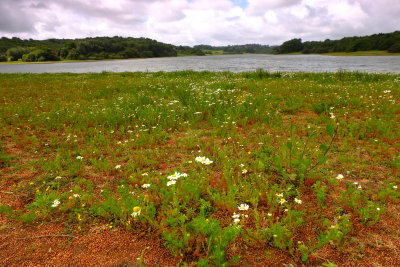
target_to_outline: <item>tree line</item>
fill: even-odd
[[[69,60],[91,60],[114,59],[139,58],[162,57],[177,56],[177,49],[172,45],[145,38],[125,38],[124,37],[101,37],[78,39],[73,39],[23,40],[15,37],[11,39],[4,37],[0,39],[0,61],[14,61],[21,60],[27,62],[46,61]]]
[[[222,46],[200,45],[196,45],[192,48],[199,49],[200,49],[204,51],[223,51],[224,54],[238,54],[245,53],[260,54],[264,54],[271,53],[273,50],[274,46],[265,45],[257,44],[247,44],[243,45],[234,45]]]
[[[331,40],[327,39],[324,41],[310,41],[304,42],[300,39],[292,39],[275,48],[273,52],[277,54],[300,52],[304,54],[316,53],[318,54],[336,52],[354,52],[358,51],[381,50],[385,50],[392,53],[400,53],[400,31],[396,31],[391,33],[382,33],[359,37],[346,37],[339,40]]]

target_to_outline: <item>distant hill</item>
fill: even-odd
[[[304,42],[300,39],[292,39],[275,48],[274,53],[280,54],[287,53],[300,52],[305,54],[316,53],[321,54],[321,53],[344,52],[369,51],[370,50],[382,50],[394,53],[400,53],[400,31],[396,31],[391,33],[382,33],[358,37],[346,37],[339,40],[331,40],[327,39],[324,41],[310,41]]]

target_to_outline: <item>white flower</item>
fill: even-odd
[[[282,198],[283,198],[283,193],[277,193],[276,196]]]
[[[77,198],[80,198],[81,196],[81,195],[75,193],[74,192],[73,197]]]
[[[233,212],[232,218],[236,219],[239,218],[240,218],[240,214],[234,213]]]
[[[148,173],[146,172],[141,175],[143,176],[148,176]]]
[[[395,185],[394,184],[393,189],[397,189],[398,187],[399,186]]]
[[[180,177],[180,173],[179,172],[175,172],[174,174],[168,176],[167,178],[170,180],[176,180]]]
[[[115,168],[117,170],[121,168],[121,165],[116,165]]]
[[[302,200],[295,198],[294,201],[298,204],[302,204]]]
[[[176,184],[176,180],[171,180],[167,182],[167,186],[173,185]]]
[[[84,158],[81,156],[77,156],[76,159],[81,160]]]
[[[131,216],[135,217],[140,215],[141,211],[141,208],[137,206],[133,208],[133,214],[132,212]]]
[[[55,176],[55,180],[58,180],[62,178],[61,176],[57,176],[56,178]]]
[[[242,174],[246,174],[248,171],[245,169],[243,169],[242,172]]]
[[[272,213],[270,213],[266,214],[270,217],[272,217]]]
[[[377,210],[380,211],[380,208],[378,206]]]
[[[60,203],[59,199],[56,199],[52,202],[54,203],[50,206],[53,207],[57,207]]]
[[[245,204],[240,204],[238,207],[238,209],[244,211],[249,209],[249,205],[244,203]]]
[[[142,188],[147,188],[151,186],[151,184],[144,184],[143,183]]]
[[[336,178],[337,180],[341,180],[345,177],[341,174],[338,174]]]
[[[238,218],[236,218],[232,221],[236,224],[238,224],[240,221],[240,219]]]
[[[180,178],[181,177],[185,177],[189,176],[185,173],[176,172],[173,174],[168,176],[167,178],[170,180],[176,180]]]
[[[201,157],[199,156],[195,158],[195,161],[200,162],[200,163],[205,165],[209,165],[213,163],[214,162],[209,159],[205,157]]]
[[[279,201],[279,202],[281,205],[287,202],[284,198],[281,198]]]

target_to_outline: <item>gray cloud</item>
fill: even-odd
[[[30,14],[30,9],[25,7],[25,2],[20,0],[13,1],[11,0],[4,0],[0,2],[0,8],[1,12],[0,17],[0,32],[22,33],[23,32],[31,32],[31,33],[35,32],[34,23],[37,18],[36,18],[34,14]]]
[[[217,45],[253,43],[272,44],[279,44],[291,38],[300,38],[307,40],[337,39],[347,36],[362,35],[399,30],[400,20],[400,0],[334,0],[247,0],[247,5],[235,5],[236,0],[71,0],[0,0],[0,36],[43,39],[48,38],[77,38],[99,36],[122,36],[147,37],[174,44],[191,45],[205,43]]]

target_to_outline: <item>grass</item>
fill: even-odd
[[[19,207],[0,199],[0,212],[13,220],[28,223],[58,221],[83,233],[97,225],[154,235],[163,240],[165,246],[184,263],[202,266],[241,265],[241,254],[237,252],[239,247],[261,247],[268,256],[275,248],[298,264],[312,263],[322,250],[330,249],[343,257],[348,257],[345,251],[372,226],[380,223],[387,210],[399,203],[400,192],[399,123],[400,75],[350,72],[324,73],[273,73],[260,70],[246,73],[208,72],[61,74],[0,74],[0,123],[1,143],[0,152],[1,174],[0,186],[20,197],[23,205]],[[325,258],[327,264],[336,262],[336,256]]]

